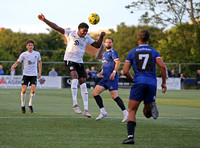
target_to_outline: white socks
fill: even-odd
[[[128,111],[126,109],[122,111],[124,116],[128,116]]]
[[[73,106],[77,105],[78,104],[77,101],[77,91],[78,79],[72,79],[71,84],[71,89],[73,102]]]
[[[25,105],[26,92],[25,94],[23,94],[21,92],[21,106],[24,107]],[[32,106],[32,103],[35,97],[35,93],[33,94],[30,93],[29,106]]]
[[[84,110],[88,110],[88,93],[86,83],[84,83],[80,85],[81,93],[81,94],[83,101],[84,106]]]
[[[35,97],[35,92],[34,94],[30,93],[29,106],[32,106],[32,103]]]
[[[24,107],[25,105],[26,92],[25,94],[23,94],[21,92],[21,107]]]
[[[102,113],[106,113],[106,111],[104,107],[100,109],[101,114]]]

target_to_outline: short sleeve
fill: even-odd
[[[74,31],[66,30],[65,31],[65,36],[68,37],[71,32],[72,32]]]
[[[155,53],[155,57],[156,59],[161,58],[160,54],[156,51]]]
[[[39,52],[38,53],[38,61],[41,61],[41,56]]]
[[[95,40],[93,39],[88,35],[87,36],[87,44],[90,44],[91,46],[92,42],[93,44]]]
[[[23,62],[24,58],[24,53],[22,53],[19,57],[17,61],[22,62]]]
[[[132,52],[128,52],[130,53],[128,54],[125,62],[127,62],[131,63],[132,59]]]
[[[115,50],[112,54],[112,58],[114,61],[119,60],[119,57],[117,52]]]

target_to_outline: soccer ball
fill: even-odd
[[[94,25],[98,24],[100,20],[100,18],[98,14],[94,13],[92,13],[88,18],[89,22]]]

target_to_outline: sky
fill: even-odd
[[[20,31],[26,33],[48,33],[47,29],[49,28],[45,23],[41,21],[37,18],[38,14],[43,13],[46,18],[47,19],[53,22],[59,26],[63,28],[70,28],[73,30],[77,30],[78,25],[82,22],[86,22],[89,26],[89,32],[112,29],[116,30],[118,25],[120,25],[123,21],[127,26],[138,25],[138,19],[140,18],[140,14],[138,13],[131,14],[129,9],[127,9],[124,7],[130,3],[135,0],[75,0],[0,0],[0,27],[7,28],[11,29],[12,31],[16,32]],[[91,13],[96,13],[100,16],[100,20],[99,24],[95,25],[89,25],[88,18]]]

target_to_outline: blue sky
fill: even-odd
[[[122,22],[129,26],[134,25],[138,25],[138,20],[140,16],[139,12],[134,14],[131,14],[129,9],[126,9],[125,6],[131,3],[134,0],[73,0],[30,0],[32,1],[26,0],[2,0],[0,3],[0,27],[9,28],[15,32],[19,31],[29,33],[47,33],[46,28],[50,28],[46,24],[38,20],[37,15],[43,13],[46,18],[55,23],[59,26],[65,28],[72,28],[73,30],[77,30],[78,23],[85,22],[89,24],[88,20],[88,16],[92,13],[96,13],[100,15],[100,20],[99,24],[95,25],[90,25],[89,31],[97,31],[101,30],[112,29],[116,30],[117,26]]]

